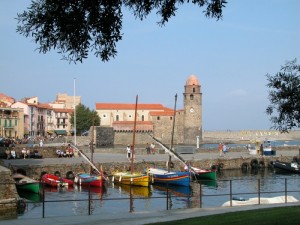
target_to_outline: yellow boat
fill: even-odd
[[[132,185],[137,186],[143,186],[148,187],[149,185],[150,179],[149,175],[140,173],[122,172],[117,172],[112,174],[112,182],[122,184]]]

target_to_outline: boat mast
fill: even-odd
[[[76,86],[76,78],[74,78],[74,92],[73,96],[74,112],[74,145],[77,146],[77,142],[76,137],[77,136],[76,129],[76,103],[75,99],[76,93],[75,94]]]
[[[93,120],[92,124],[93,122],[92,132],[90,145],[91,155],[91,161],[93,164],[93,160],[94,146],[94,123],[95,119],[93,116]],[[91,174],[92,171],[92,167],[91,165],[90,172]]]
[[[172,131],[171,138],[171,142],[170,149],[172,152],[173,146],[174,132],[175,124],[176,108],[177,98],[177,94],[176,92],[175,99],[174,109],[173,120]],[[170,172],[171,156],[171,154],[169,154],[168,168],[168,172]]]
[[[137,115],[137,109],[138,99],[138,95],[136,95],[135,111],[134,121],[133,134],[132,150],[131,157],[131,173],[133,173],[134,169],[134,156],[135,140],[136,127]]]

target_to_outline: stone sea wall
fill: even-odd
[[[203,134],[203,138],[204,142],[217,142],[221,140],[226,141],[234,141],[232,142],[241,141],[254,141],[273,140],[299,140],[300,138],[300,131],[291,131],[288,133],[280,133],[279,131],[271,130],[246,130],[234,131],[228,130],[226,131],[204,131]]]
[[[13,216],[16,216],[17,208],[17,203],[18,195],[14,181],[11,175],[11,170],[8,169],[4,167],[0,166],[0,214],[2,218],[5,218],[5,216],[10,217],[14,214]]]

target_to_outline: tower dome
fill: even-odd
[[[186,86],[195,85],[200,85],[198,80],[196,76],[192,74],[192,75],[189,76],[186,82]]]

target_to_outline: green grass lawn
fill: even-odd
[[[300,206],[294,206],[292,207],[284,207],[263,209],[246,211],[242,211],[230,213],[220,214],[208,216],[198,217],[174,221],[157,223],[151,223],[157,225],[300,225]]]

